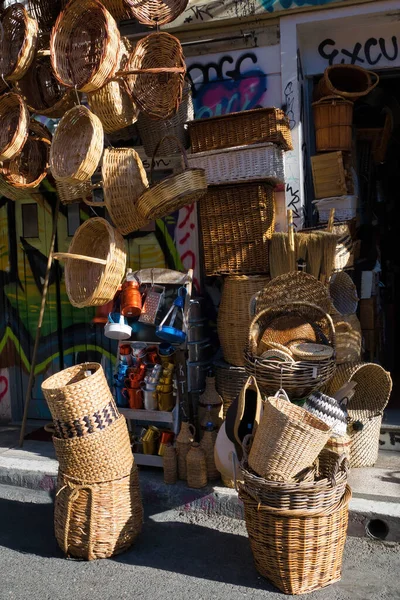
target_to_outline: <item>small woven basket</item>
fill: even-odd
[[[288,118],[281,109],[273,108],[259,108],[205,119],[198,119],[188,123],[192,152],[194,153],[254,144],[270,142],[280,145],[285,151],[293,148]]]
[[[136,105],[150,118],[162,120],[170,119],[177,111],[182,99],[184,80],[186,68],[181,44],[177,38],[165,32],[157,32],[144,37],[137,43],[126,69],[130,74],[127,79],[128,86]]]
[[[250,467],[257,475],[273,481],[290,481],[299,473],[312,465],[327,442],[331,434],[331,428],[324,422],[302,408],[291,403],[287,397],[282,397],[282,392],[278,392],[279,396],[270,398],[265,402],[263,415],[255,434],[253,443],[249,454],[248,463]]]
[[[169,484],[176,484],[178,477],[178,470],[177,455],[175,447],[169,444],[165,449],[163,457],[163,463],[164,483]]]
[[[203,451],[205,456],[206,464],[207,479],[211,481],[212,480],[216,480],[220,478],[220,474],[215,464],[214,455],[214,449],[217,432],[215,431],[205,431],[202,438],[200,443],[200,447]]]
[[[312,103],[313,110],[315,132],[316,138],[316,152],[331,151],[351,151],[352,147],[352,131],[353,109],[353,102],[344,99],[339,96],[330,96],[322,98],[320,101]]]
[[[216,378],[216,389],[223,399],[223,417],[225,418],[229,407],[239,394],[241,389],[247,380],[248,379],[248,375],[246,371],[243,367],[235,367],[221,360],[214,363]]]
[[[59,471],[55,503],[54,521],[55,527],[55,536],[60,547],[66,555],[88,560],[110,557],[125,551],[130,547],[142,529],[143,519],[143,509],[140,492],[137,466],[133,465],[129,473],[124,477],[95,484],[67,477],[63,472]]]
[[[318,99],[323,97],[335,95],[354,102],[361,97],[370,93],[379,84],[379,77],[375,72],[369,71],[356,65],[336,64],[326,68],[323,75],[318,84],[315,91],[315,95]],[[371,81],[374,77],[374,82]]]
[[[203,169],[191,169],[188,164],[187,157],[185,150],[176,137],[176,142],[179,146],[185,163],[185,169],[180,173],[168,176],[159,183],[153,185],[140,196],[137,202],[137,209],[142,218],[148,221],[166,216],[176,211],[201,199],[206,194],[207,188],[207,181]],[[155,159],[159,146],[163,143],[161,139],[159,143],[156,147],[152,158],[150,179],[152,180]]]
[[[189,488],[194,488],[196,489],[205,487],[207,484],[207,467],[206,456],[203,450],[198,443],[192,443],[191,447],[187,455],[186,461],[187,467],[187,484]]]
[[[36,51],[38,34],[38,24],[36,20],[30,17],[22,4],[17,3],[11,5],[5,11],[1,17],[0,56],[0,73],[5,80],[12,81],[16,81],[25,75],[34,57]],[[0,85],[4,85],[2,80]]]
[[[248,330],[251,320],[249,313],[249,303],[252,297],[266,286],[271,279],[267,276],[229,276],[224,279],[223,287],[217,320],[218,334],[222,349],[224,358],[229,363],[236,366],[244,366],[244,358],[243,354],[246,344],[248,336]]]
[[[233,186],[222,186],[210,187],[206,195],[199,204],[199,211],[203,242],[205,272],[207,276],[226,274],[252,274],[269,273],[269,260],[268,253],[269,241],[274,230],[275,222],[274,195],[272,185],[261,183],[244,183]]]
[[[79,1],[69,2],[65,9],[60,13],[52,30],[50,41],[50,48],[52,67],[55,75],[60,82],[67,87],[74,87],[83,92],[92,92],[98,90],[110,80],[116,72],[118,66],[120,38],[119,30],[116,23],[111,15],[98,0],[81,0]]]
[[[187,478],[187,465],[186,461],[187,455],[189,451],[194,440],[195,432],[194,426],[186,422],[182,422],[180,431],[176,439],[176,448],[178,463],[178,473],[179,479],[186,480]]]
[[[70,245],[67,253],[59,253],[53,254],[53,258],[66,261],[65,270],[65,283],[68,296],[72,305],[80,308],[88,306],[102,306],[113,299],[125,274],[126,262],[126,255],[124,239],[105,219],[95,217],[84,222],[76,231]],[[90,269],[87,268],[90,262]]]
[[[158,26],[172,22],[180,15],[183,13],[188,3],[188,0],[146,0],[146,2],[136,2],[133,0],[126,0],[129,2],[130,10],[132,17],[144,25],[153,26]]]
[[[348,505],[351,498],[351,491],[348,486],[339,503],[326,510],[313,511],[303,510],[279,510],[257,502],[246,492],[246,486],[240,486],[240,497],[244,504],[245,520],[255,565],[258,572],[269,580],[285,594],[302,594],[317,590],[340,580],[344,547],[348,522]]]
[[[59,123],[55,132],[50,154],[50,164],[52,173],[55,178],[72,184],[78,181],[87,181],[95,172],[102,156],[104,144],[104,136],[102,124],[98,117],[84,106],[80,105],[74,107],[65,114]]]
[[[344,315],[349,315],[357,312],[359,297],[358,299],[357,289],[352,279],[346,272],[342,271],[343,272],[334,273],[330,281],[329,291],[334,305],[338,312]]]
[[[20,95],[11,92],[5,94],[0,97],[0,161],[10,160],[16,157],[22,150],[28,136],[30,118],[28,109],[24,101]]]
[[[6,182],[16,188],[25,189],[30,189],[38,187],[42,180],[46,177],[49,165],[49,156],[52,136],[46,127],[37,121],[32,120],[29,125],[29,135],[20,153],[10,161],[5,161],[1,168],[1,172]]]
[[[60,198],[61,203],[65,205],[82,202],[89,203],[92,199],[92,194],[93,186],[91,180],[83,181],[77,181],[73,183],[69,183],[65,181],[56,179],[56,191]]]

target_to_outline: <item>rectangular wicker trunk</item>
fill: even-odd
[[[199,210],[203,243],[205,272],[207,276],[225,274],[248,274],[269,273],[269,262],[268,253],[269,241],[274,230],[275,220],[273,187],[265,183],[245,183],[232,186],[218,186],[210,187],[206,195],[199,203]]]
[[[272,108],[260,108],[236,113],[215,117],[195,120],[188,123],[189,132],[191,141],[192,153],[202,152],[252,144],[270,142],[278,144],[285,150],[293,150],[289,121],[282,109]]]

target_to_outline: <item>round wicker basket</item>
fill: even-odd
[[[17,3],[11,5],[4,13],[1,18],[1,25],[2,35],[0,39],[0,72],[3,79],[10,81],[16,81],[22,77],[28,69],[34,57],[37,45],[38,27],[38,22],[30,17],[22,4]]]
[[[179,15],[183,13],[188,3],[188,0],[147,0],[144,2],[139,3],[134,0],[127,0],[130,6],[130,11],[133,17],[142,24],[150,26],[158,26],[169,23],[175,20]]]
[[[21,151],[27,139],[30,119],[28,109],[23,99],[18,94],[10,92],[5,94],[0,97],[0,161],[10,160],[17,156]]]
[[[92,194],[93,186],[91,180],[81,181],[76,181],[73,183],[69,183],[65,181],[56,179],[56,191],[60,198],[61,203],[65,205],[82,202],[90,202],[92,199]]]
[[[41,34],[50,32],[59,14],[67,2],[67,0],[24,0],[30,13],[38,21],[39,30]]]

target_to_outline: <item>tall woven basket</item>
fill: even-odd
[[[187,455],[186,461],[187,465],[187,483],[189,488],[201,488],[207,486],[207,465],[205,452],[198,443],[193,443]]]
[[[252,297],[258,292],[264,288],[271,279],[267,276],[244,276],[229,276],[224,279],[223,289],[219,308],[217,325],[218,329],[218,334],[222,349],[224,358],[229,363],[236,366],[245,366],[243,353],[248,337],[248,330],[251,320],[249,313],[249,304]]]
[[[328,96],[313,104],[314,123],[316,134],[316,148],[317,152],[342,150],[345,151],[351,151],[352,145],[352,130],[353,108],[353,102],[344,99],[339,96]]]
[[[287,594],[301,594],[317,590],[340,580],[344,547],[348,522],[348,505],[352,495],[349,486],[339,503],[326,510],[309,511],[305,510],[279,510],[260,503],[250,497],[245,486],[240,486],[240,497],[244,503],[245,519],[252,552],[257,571],[272,582],[278,589]]]
[[[350,464],[351,468],[373,466],[378,458],[380,428],[384,409],[388,403],[392,387],[392,381],[389,373],[384,370],[381,366],[373,363],[347,363],[338,366],[336,373],[328,387],[328,392],[331,396],[350,380],[357,383],[354,396],[350,400],[347,406],[349,418],[348,432],[351,440],[350,453]]]
[[[220,360],[214,363],[216,378],[216,389],[223,399],[223,417],[225,418],[229,407],[239,394],[241,389],[248,378],[248,375],[246,371],[243,367],[235,367],[222,360]]]

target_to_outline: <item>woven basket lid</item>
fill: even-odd
[[[294,357],[301,360],[319,361],[331,358],[334,352],[333,348],[330,346],[321,344],[302,342],[290,344],[290,349]]]
[[[343,271],[336,273],[332,276],[330,284],[330,293],[334,306],[342,315],[355,313],[357,310],[359,300],[356,287],[350,276],[346,272]]]
[[[273,349],[265,351],[261,356],[261,359],[265,359],[274,360],[278,362],[294,362],[293,358],[290,355],[287,351],[283,351],[278,349]]]

